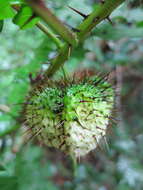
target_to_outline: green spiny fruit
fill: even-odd
[[[33,135],[37,136],[40,142],[44,143],[46,145],[60,149],[64,152],[74,157],[78,157],[86,155],[89,152],[97,147],[100,141],[100,139],[106,135],[106,131],[109,123],[112,110],[114,103],[114,92],[112,86],[108,82],[104,80],[99,77],[93,77],[95,78],[90,80],[84,81],[79,81],[72,84],[54,83],[57,85],[44,85],[43,90],[37,90],[31,95],[29,99],[30,103],[26,107],[26,117],[27,123],[30,128]]]

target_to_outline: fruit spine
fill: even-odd
[[[100,77],[95,77],[91,79],[81,80],[75,82],[69,83],[61,81],[57,83],[52,81],[48,82],[41,90],[37,90],[32,93],[29,98],[29,104],[25,107],[26,117],[26,122],[31,131],[32,134],[37,137],[40,142],[50,147],[54,147],[61,150],[66,153],[74,157],[78,157],[85,156],[89,152],[97,147],[101,139],[101,138],[105,136],[114,104],[114,91],[110,83]]]

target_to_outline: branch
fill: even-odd
[[[36,25],[39,29],[45,33],[49,38],[50,36],[50,40],[51,38],[55,43],[58,48],[60,48],[64,45],[63,44],[59,38],[48,28],[43,24],[40,22],[39,21]],[[20,11],[21,6],[17,4],[12,4],[11,7],[18,12],[19,11]]]
[[[61,49],[59,53],[51,62],[49,67],[45,73],[45,75],[44,73],[45,77],[52,77],[55,72],[59,70],[59,68],[63,65],[65,61],[67,61],[71,54],[72,49],[70,45],[69,44],[65,44],[62,49]]]
[[[78,28],[80,31],[80,33],[78,33],[78,37],[81,42],[89,33],[93,28],[103,20],[109,17],[109,16],[119,5],[125,1],[126,0],[105,0],[105,2],[99,5],[99,8],[94,10],[79,26]]]
[[[98,10],[97,9],[92,12],[79,26],[78,28],[80,31],[81,32],[77,33],[78,39],[78,44],[84,40],[85,38],[91,31],[94,27],[106,18],[122,3],[126,0],[106,0],[105,3],[100,4]],[[69,49],[71,55],[71,50],[72,50],[70,46],[66,44],[64,46],[57,56],[57,57],[52,60],[51,64],[48,69],[45,73],[46,76],[47,74],[47,77],[51,77],[62,65],[63,67],[64,62],[69,58]]]
[[[77,42],[77,37],[75,33],[74,33],[65,26],[51,11],[50,9],[46,7],[43,1],[44,0],[27,0],[27,1],[30,5],[36,14],[40,16],[54,31],[55,29],[55,32],[61,36],[65,41],[73,46],[76,46],[78,41]]]
[[[54,41],[58,48],[61,48],[63,44],[52,31],[40,22],[39,22],[35,25],[48,36],[49,36],[49,38],[53,40],[53,43]]]

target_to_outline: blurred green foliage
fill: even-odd
[[[77,167],[76,176],[73,177],[73,173],[70,159],[57,150],[50,149],[46,147],[40,147],[38,143],[34,140],[27,145],[23,144],[24,138],[22,129],[23,125],[18,122],[23,116],[19,113],[22,109],[22,104],[30,88],[29,73],[32,73],[34,77],[38,72],[44,71],[48,66],[49,61],[56,53],[56,46],[48,37],[35,27],[25,30],[21,30],[11,22],[15,12],[7,5],[6,9],[0,8],[0,20],[3,19],[2,14],[6,18],[11,18],[4,22],[0,21],[0,95],[0,171],[0,188],[3,190],[55,190],[61,189],[87,190],[109,190],[113,189],[120,190],[143,190],[143,151],[142,147],[143,141],[143,135],[142,131],[143,121],[143,78],[142,74],[143,70],[143,11],[142,1],[133,0],[127,2],[114,11],[111,16],[112,24],[106,20],[97,26],[83,45],[74,51],[73,55],[65,65],[66,72],[71,73],[78,69],[85,69],[94,70],[97,72],[107,72],[111,71],[115,77],[117,85],[121,88],[121,97],[117,101],[117,108],[120,112],[117,113],[117,118],[122,120],[117,124],[113,124],[108,136],[109,146],[109,151],[96,150],[81,160]],[[69,5],[78,9],[87,14],[91,11],[95,3],[100,2],[96,0],[71,0],[73,1],[65,0],[57,1],[49,0],[48,4],[60,19],[75,27],[81,22],[81,17],[70,10],[65,6]],[[62,75],[60,71],[57,76]]]

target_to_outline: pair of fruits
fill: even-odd
[[[80,80],[77,82],[68,83],[62,81],[58,83],[48,82],[43,88],[34,90],[32,94],[29,98],[29,102],[26,107],[26,121],[33,135],[37,136],[38,140],[42,143],[50,147],[54,147],[61,150],[66,153],[72,156],[77,158],[85,155],[89,152],[97,147],[101,138],[105,136],[114,104],[114,91],[110,83],[98,76],[93,78],[84,80]]]

